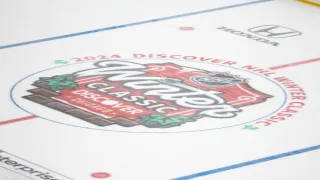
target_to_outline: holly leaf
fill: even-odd
[[[48,77],[40,77],[39,80],[43,82],[46,82],[51,90],[56,91],[68,89],[74,89],[79,86],[78,85],[75,81],[75,78],[73,76],[69,75],[56,75],[58,76]]]
[[[169,128],[173,127],[178,126],[187,122],[190,122],[195,121],[195,120],[187,116],[177,116],[167,117],[163,115],[157,114],[153,114],[149,116],[141,116],[140,119],[145,126],[152,128]]]

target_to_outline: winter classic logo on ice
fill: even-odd
[[[25,110],[40,117],[63,124],[94,129],[131,132],[182,132],[224,128],[258,120],[263,117],[272,114],[283,100],[282,89],[273,81],[261,75],[243,69],[209,63],[178,60],[137,59],[127,60],[107,60],[66,65],[42,71],[22,80],[16,88],[15,96],[19,96],[16,101]]]

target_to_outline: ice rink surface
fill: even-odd
[[[320,53],[319,49],[320,35],[320,2],[300,0],[177,0],[173,1],[119,0],[42,1],[38,0],[23,1],[13,0],[0,3],[1,19],[0,40],[0,104],[0,180],[93,180],[97,179],[126,180],[206,179],[211,180],[320,180],[318,168],[320,159],[320,120],[319,96],[320,82],[316,79],[320,74]]]

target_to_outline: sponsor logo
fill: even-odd
[[[79,127],[109,131],[132,132],[185,132],[218,129],[239,125],[258,120],[266,116],[272,115],[276,110],[281,108],[286,100],[286,95],[282,87],[270,78],[267,78],[275,73],[251,66],[233,67],[235,62],[230,63],[226,61],[203,57],[199,58],[194,56],[178,56],[182,59],[162,59],[167,56],[162,55],[158,58],[145,58],[141,55],[134,54],[132,59],[115,59],[95,61],[87,61],[65,65],[41,71],[25,78],[13,87],[12,94],[12,99],[19,107],[28,112],[43,118],[63,124]],[[147,55],[157,57],[159,55]],[[177,58],[178,54],[173,56]]]
[[[41,77],[32,84],[38,88],[29,90],[32,94],[23,97],[29,100],[70,115],[98,126],[107,126],[116,124],[120,126],[127,127],[137,126],[141,125],[150,128],[170,128],[199,120],[206,117],[213,118],[231,118],[237,116],[241,111],[240,107],[245,106],[249,106],[260,103],[272,97],[256,90],[241,78],[235,75],[219,72],[212,72],[179,65],[172,63],[153,63],[143,64],[126,61],[101,61],[93,64],[94,68],[81,70],[70,74],[57,75],[50,77]]]
[[[54,172],[42,167],[28,161],[22,159],[9,153],[0,150],[0,167],[2,167],[9,170],[14,172],[22,176],[27,177],[31,179],[38,180],[71,180],[71,179],[60,174]]]
[[[220,28],[216,28],[223,31],[228,32],[235,35],[241,36],[247,38],[251,40],[254,40],[258,42],[263,43],[274,46],[278,46],[280,44],[277,42],[271,41],[267,39],[259,37],[260,36],[256,36],[242,31],[231,29],[233,28],[223,27],[218,27]]]
[[[276,25],[265,25],[261,26],[248,29],[248,31],[256,34],[262,36],[269,38],[284,38],[296,36],[301,35],[302,33],[298,31],[288,28]]]
[[[274,46],[278,46],[280,43],[266,38],[276,39],[274,38],[284,38],[296,36],[301,35],[302,33],[291,29],[280,26],[274,25],[265,25],[263,26],[256,27],[254,28],[250,28],[248,31],[255,34],[255,35],[242,31],[223,26],[224,27],[218,27],[217,29],[236,35],[252,40],[262,43]],[[264,37],[259,37],[262,36]]]

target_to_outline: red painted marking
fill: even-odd
[[[292,63],[281,65],[269,68],[269,69],[274,70],[286,68],[294,66],[302,65],[303,64],[312,63],[320,61],[320,58],[316,58],[314,59],[306,60]]]
[[[180,27],[179,29],[183,31],[191,31],[195,29],[196,28],[190,27]]]
[[[12,123],[19,122],[32,119],[38,117],[36,116],[33,115],[29,116],[18,118],[5,121],[0,122],[0,125],[4,125]]]
[[[96,173],[92,173],[91,175],[93,178],[104,179],[102,178],[107,178],[111,177],[111,174],[104,172],[94,172]]]

